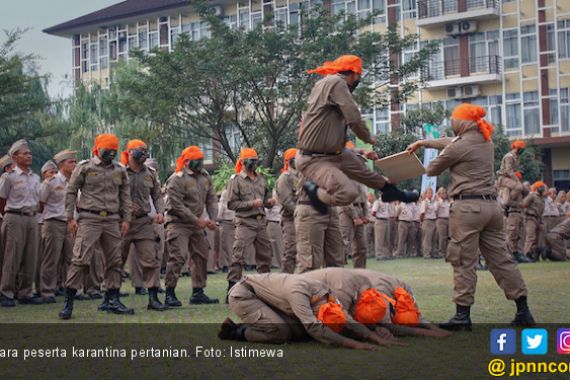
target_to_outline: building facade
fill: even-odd
[[[295,25],[301,23],[301,9],[316,3],[321,4],[335,14],[342,12],[364,18],[372,12],[378,12],[371,25],[375,31],[383,32],[390,26],[396,26],[402,35],[416,33],[420,38],[412,49],[390,59],[404,61],[428,41],[436,41],[440,50],[419,74],[428,81],[406,104],[393,104],[388,108],[377,108],[368,114],[376,132],[387,133],[399,127],[401,114],[410,109],[442,103],[449,109],[465,100],[487,108],[489,120],[502,127],[510,138],[531,139],[542,148],[546,182],[565,189],[570,188],[570,0],[307,0],[251,0],[240,2],[228,0],[214,0],[211,10],[232,28],[252,29],[262,22],[267,14],[272,14],[274,24]],[[110,70],[117,62],[129,59],[129,51],[136,49],[150,50],[156,48],[168,51],[173,49],[180,34],[186,33],[194,40],[209,37],[208,27],[184,0],[129,0],[47,29],[44,32],[72,39],[72,75],[76,82],[97,83],[104,87],[110,86]]]

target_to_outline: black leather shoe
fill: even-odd
[[[515,259],[516,262],[517,260],[517,263],[530,263],[533,261],[530,259],[525,255],[519,252],[513,252],[513,255]]]
[[[134,309],[126,307],[120,300],[119,293],[119,289],[112,289],[107,292],[111,294],[108,305],[107,312],[118,314],[127,315],[134,315]]]
[[[24,305],[40,305],[44,304],[44,302],[43,298],[39,297],[25,297],[18,300],[18,303]]]
[[[470,307],[466,306],[456,305],[456,312],[455,316],[446,323],[439,324],[440,328],[450,331],[472,331],[472,323],[470,317]]]
[[[104,297],[99,293],[92,293],[88,294],[88,295],[91,300],[101,299]]]
[[[135,294],[138,295],[148,295],[148,294],[147,290],[143,287],[136,287],[135,290]]]
[[[512,326],[519,326],[528,327],[536,325],[536,323],[528,307],[527,302],[527,296],[523,296],[515,300],[517,307],[517,311],[514,319],[511,323]]]
[[[57,297],[66,295],[65,294],[65,289],[60,287],[55,290],[55,296]]]
[[[73,310],[73,305],[74,301],[77,291],[76,289],[68,288],[66,288],[66,296],[64,302],[64,307],[60,313],[59,312],[59,317],[62,319],[67,320],[71,318]]]
[[[45,297],[44,299],[44,303],[47,304],[56,303],[56,299],[55,296],[48,296],[50,297]]]
[[[109,303],[111,296],[109,292],[110,291],[108,291],[104,293],[104,298],[102,303],[98,306],[98,310],[101,311],[107,311],[109,307]]]
[[[169,307],[181,307],[182,305],[181,301],[178,300],[175,293],[174,288],[166,288],[165,304]]]
[[[318,187],[313,181],[307,181],[303,183],[303,187],[307,194],[310,202],[313,207],[320,213],[324,215],[328,213],[329,207],[318,198],[317,193]]]
[[[165,289],[161,287],[159,287],[157,291],[158,291],[159,294],[161,294],[165,293]]]
[[[168,306],[165,305],[160,302],[158,298],[158,288],[149,288],[148,291],[149,298],[149,302],[147,308],[148,310],[163,311],[168,309]]]
[[[2,307],[15,307],[16,305],[16,303],[14,299],[10,298],[6,298],[4,297],[1,302],[0,305]]]
[[[80,295],[75,295],[75,300],[80,301],[86,301],[91,299],[90,296],[89,296],[85,294],[78,294]]]
[[[203,289],[195,289],[190,299],[190,303],[191,305],[200,304],[218,304],[220,300],[210,298],[204,293]]]

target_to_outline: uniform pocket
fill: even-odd
[[[460,265],[461,261],[461,254],[462,250],[461,243],[455,240],[451,239],[450,239],[448,243],[447,251],[446,255],[445,260],[452,265]]]
[[[467,204],[462,202],[456,209],[457,212],[462,213],[480,213],[481,211],[481,206],[476,204]]]

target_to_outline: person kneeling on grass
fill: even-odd
[[[377,333],[354,321],[338,301],[334,292],[325,283],[302,276],[279,273],[265,273],[267,274],[247,275],[229,291],[229,303],[234,313],[244,322],[238,325],[229,318],[225,319],[218,334],[220,339],[279,344],[294,341],[301,341],[311,337],[322,343],[356,349],[375,350],[377,346],[340,335],[345,332],[358,339],[378,344],[387,343]]]

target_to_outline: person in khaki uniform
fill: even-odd
[[[367,190],[365,186],[357,184],[359,191],[359,195],[352,205],[340,207],[339,217],[340,221],[341,232],[344,242],[345,258],[352,254],[353,268],[366,268],[366,263],[367,249],[366,244],[365,227],[369,222],[367,217],[368,209],[366,194]]]
[[[545,255],[549,260],[554,261],[565,261],[569,259],[567,255],[566,245],[565,240],[568,240],[570,237],[570,213],[568,213],[565,220],[563,221],[549,232],[546,235],[546,242],[547,242]]]
[[[375,350],[376,346],[349,338],[339,334],[343,330],[352,334],[355,338],[377,343],[377,335],[362,325],[354,321],[337,301],[334,292],[322,282],[294,274],[276,273],[267,273],[255,275],[247,275],[230,290],[229,303],[233,311],[244,323],[237,325],[227,317],[218,335],[222,339],[238,340],[251,342],[280,344],[288,342],[305,340],[308,336],[321,343],[356,349]]]
[[[409,257],[413,247],[412,244],[415,237],[413,225],[414,217],[414,205],[411,203],[400,203],[397,208],[398,221],[397,240],[397,248],[393,257]]]
[[[376,144],[376,139],[370,132],[360,113],[351,93],[359,83],[362,72],[362,59],[353,55],[345,55],[332,62],[327,62],[322,66],[308,72],[325,76],[314,85],[308,100],[308,106],[299,131],[297,167],[307,180],[303,185],[313,206],[321,213],[326,214],[328,206],[346,206],[354,203],[359,194],[359,190],[354,181],[359,182],[373,189],[382,189],[382,196],[385,201],[401,200],[406,201],[416,201],[417,195],[403,192],[387,182],[386,178],[368,168],[356,154],[356,152],[344,147],[347,137],[347,126],[365,143]],[[378,160],[378,156],[373,152],[363,152],[366,159]]]
[[[438,254],[441,258],[446,256],[448,241],[448,231],[449,209],[450,206],[447,197],[447,191],[444,187],[440,187],[437,192],[438,198],[436,202],[436,213],[437,217],[436,222],[436,227],[438,239]]]
[[[227,278],[228,282],[228,292],[241,278],[245,263],[244,259],[247,252],[252,243],[255,247],[255,254],[258,273],[265,273],[270,271],[271,259],[271,246],[267,232],[267,222],[265,215],[264,207],[270,208],[275,205],[275,200],[271,197],[264,176],[256,172],[258,156],[255,150],[251,148],[243,148],[235,168],[236,173],[232,177],[228,186],[228,208],[235,211],[235,218],[236,230],[231,263]]]
[[[58,277],[58,267],[62,261],[67,268],[71,262],[74,240],[67,226],[67,219],[65,209],[65,198],[68,184],[77,163],[75,151],[63,150],[53,156],[59,170],[56,175],[41,184],[40,193],[40,209],[43,213],[44,220],[42,229],[43,249],[42,259],[40,267],[40,292],[46,303],[56,303],[55,294]]]
[[[510,252],[518,263],[526,263],[532,261],[524,254],[520,252],[524,250],[518,248],[521,244],[523,231],[525,227],[524,220],[523,210],[520,206],[524,196],[528,195],[525,186],[522,191],[511,191],[509,194],[509,201],[504,205],[507,212],[506,224],[507,246]],[[515,174],[520,182],[522,180],[522,176],[518,170]]]
[[[433,199],[433,192],[432,188],[427,188],[424,193],[424,198],[421,202],[420,207],[420,217],[422,237],[422,250],[424,259],[439,258],[436,252],[437,248],[436,222],[437,216],[437,203]]]
[[[451,176],[449,191],[452,200],[449,223],[450,235],[446,259],[452,266],[454,274],[454,295],[453,300],[456,305],[456,314],[449,322],[440,326],[447,329],[471,329],[470,309],[474,302],[477,276],[475,268],[478,262],[479,252],[483,255],[491,273],[504,292],[507,298],[516,302],[517,310],[513,325],[534,325],[535,323],[527,304],[527,289],[517,265],[512,256],[508,253],[503,225],[503,210],[496,200],[496,192],[493,179],[494,143],[490,140],[494,127],[483,118],[487,112],[480,106],[464,103],[455,108],[451,116],[451,125],[457,137],[418,141],[410,145],[407,150],[411,153],[423,146],[442,150],[426,169],[427,176],[437,176],[449,167]]]
[[[217,198],[210,175],[203,169],[204,153],[196,146],[191,146],[183,150],[176,162],[176,170],[166,182],[166,237],[170,256],[168,261],[165,280],[166,290],[166,298],[165,302],[166,306],[178,307],[183,305],[176,296],[175,289],[189,251],[190,255],[193,291],[189,304],[208,304],[219,303],[218,299],[209,298],[203,291],[206,286],[209,245],[204,233],[205,228],[215,230],[215,219],[218,215]],[[205,208],[211,220],[201,217]]]
[[[520,165],[519,159],[523,152],[526,146],[525,142],[521,140],[516,140],[511,145],[511,151],[506,154],[502,159],[500,168],[497,172],[497,185],[499,196],[499,201],[504,208],[506,208],[510,198],[517,198],[523,190],[522,185],[516,174],[519,169]]]
[[[99,310],[120,314],[134,314],[134,310],[126,307],[119,299],[121,282],[121,250],[122,240],[128,232],[132,208],[127,171],[121,164],[114,162],[119,146],[119,139],[114,134],[101,134],[96,137],[93,152],[94,158],[79,163],[73,172],[68,184],[65,203],[68,226],[75,239],[72,261],[67,276],[65,305],[59,316],[63,319],[70,319],[72,315],[74,296],[84,283],[84,275],[89,271],[97,243],[101,246],[105,261],[105,269],[103,286],[106,290],[103,303],[99,306]],[[75,218],[76,207],[78,212],[78,222]],[[82,195],[77,199],[79,190]]]
[[[408,244],[412,251],[411,256],[414,257],[422,257],[422,235],[420,215],[420,199],[416,202],[411,204],[412,206],[412,212],[413,218],[412,222],[411,233],[409,236],[409,240]]]
[[[4,177],[4,174],[12,171],[13,167],[13,161],[9,155],[6,155],[0,158],[0,188]],[[3,245],[4,245],[3,241],[2,233],[0,232],[0,282],[2,277],[3,253]],[[3,223],[3,216],[0,212],[0,230],[1,232],[2,221]]]
[[[294,273],[296,265],[297,249],[296,233],[294,216],[300,188],[300,175],[296,168],[295,157],[297,153],[297,149],[291,148],[284,152],[284,166],[280,175],[276,183],[276,199],[281,205],[281,225],[283,237],[283,260],[282,267],[283,273]]]
[[[544,198],[544,211],[542,216],[544,225],[545,233],[547,233],[559,224],[561,220],[560,215],[560,211],[556,202],[556,198],[558,193],[556,188],[552,187],[553,188],[547,189],[547,194]],[[540,243],[541,247],[543,245],[545,236],[543,233]]]
[[[43,231],[44,219],[43,210],[40,200],[40,204],[37,215],[38,229],[38,246],[35,278],[34,283],[35,290],[34,297],[42,297],[44,302],[55,303],[55,298],[47,300],[42,296],[41,289],[42,286],[41,281],[41,268],[44,255],[44,246]],[[48,181],[56,175],[58,171],[57,166],[52,160],[47,160],[41,168],[41,177],[42,181],[40,185],[40,193],[43,184]]]
[[[375,256],[377,260],[386,260],[392,258],[392,252],[391,235],[396,232],[391,230],[389,207],[390,203],[385,203],[379,197],[374,203],[372,207],[372,214],[375,219]]]
[[[375,258],[375,226],[374,222],[375,218],[372,214],[372,208],[376,200],[375,194],[371,192],[367,192],[367,207],[368,213],[365,218],[370,222],[365,225],[365,237],[367,249],[367,258]]]
[[[269,239],[271,244],[272,250],[272,267],[281,269],[283,245],[283,239],[281,227],[281,219],[280,214],[281,206],[277,203],[271,208],[265,208],[265,212],[267,221],[267,231]],[[273,199],[276,199],[275,189],[273,195]]]
[[[533,262],[538,261],[542,249],[539,245],[544,234],[543,214],[545,207],[545,195],[546,185],[541,181],[536,181],[531,187],[531,193],[522,200],[520,207],[524,209],[525,215],[525,236],[524,251],[529,260]]]
[[[228,196],[227,188],[222,191],[218,205],[218,220],[220,224],[221,234],[221,258],[220,260],[223,272],[228,272],[231,261],[232,251],[235,240],[235,225],[233,221],[235,217],[235,212],[227,208]]]
[[[123,263],[126,262],[132,247],[133,261],[137,263],[133,265],[132,276],[136,272],[136,268],[140,266],[142,270],[142,279],[144,283],[144,287],[148,289],[149,302],[147,308],[149,310],[163,311],[167,308],[158,300],[158,290],[160,286],[160,262],[157,249],[158,237],[155,232],[154,223],[163,224],[165,208],[164,201],[162,197],[160,184],[154,170],[144,164],[148,155],[146,143],[137,139],[128,141],[125,151],[121,153],[121,162],[127,169],[132,207],[132,218],[128,232],[123,240],[122,255]],[[157,214],[154,219],[149,216],[151,211],[151,199]]]
[[[41,298],[33,297],[33,286],[38,250],[38,225],[36,214],[39,204],[39,198],[40,180],[39,176],[31,171],[32,153],[25,140],[18,140],[12,144],[8,153],[15,164],[13,171],[3,174],[0,183],[0,213],[4,215],[1,232],[4,248],[4,254],[2,266],[2,277],[0,283],[1,307],[13,307],[17,304],[14,300],[16,294],[20,304],[40,304],[44,302]]]

